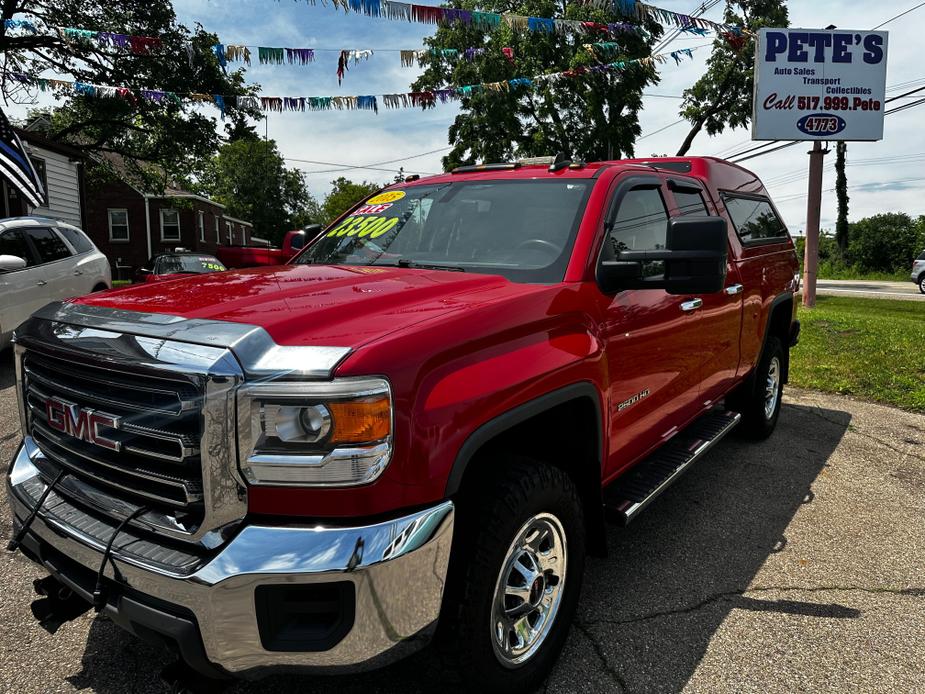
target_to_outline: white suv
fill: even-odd
[[[111,272],[108,260],[80,229],[56,220],[38,217],[20,217],[0,220],[0,351],[8,344],[13,330],[35,311],[51,301],[83,295],[111,287]]]
[[[912,281],[917,284],[921,293],[925,295],[925,251],[923,251],[921,255],[913,262],[913,266],[911,276]]]

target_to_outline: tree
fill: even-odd
[[[422,91],[499,82],[585,68],[617,61],[628,61],[624,70],[606,70],[495,90],[475,89],[461,97],[461,111],[449,129],[449,141],[453,148],[443,161],[446,168],[477,161],[504,161],[519,156],[535,156],[562,152],[577,158],[600,160],[634,154],[633,143],[640,133],[638,118],[644,86],[659,82],[654,67],[629,62],[650,55],[653,41],[663,32],[661,26],[653,22],[646,26],[649,33],[625,32],[614,38],[516,31],[503,22],[493,29],[459,23],[439,27],[425,42],[430,49],[423,59],[425,70],[412,89]],[[588,4],[557,2],[550,0],[454,0],[448,4],[455,8],[600,22],[616,22],[629,19],[616,13],[609,3],[599,9]],[[470,61],[463,58],[466,50],[484,48],[484,52]],[[595,41],[609,43],[591,51],[583,46]],[[445,51],[458,51],[454,58]],[[512,50],[508,57],[503,49]]]
[[[851,224],[848,251],[849,262],[862,272],[873,272],[894,273],[908,270],[912,260],[925,248],[925,225],[922,218],[914,222],[906,213],[885,213],[866,218]]]
[[[709,135],[715,135],[727,128],[745,127],[750,123],[752,112],[755,52],[752,41],[745,32],[740,39],[719,35],[714,42],[712,54],[708,60],[706,73],[690,88],[685,90],[680,115],[691,123],[691,128],[678,150],[678,157],[687,154],[696,136],[705,128]],[[747,32],[756,32],[763,27],[789,27],[788,11],[783,0],[727,0],[723,22],[738,26]]]
[[[298,170],[286,168],[284,160],[273,141],[266,141],[254,138],[245,138],[223,144],[207,166],[198,182],[198,189],[227,207],[228,214],[251,221],[254,225],[254,234],[275,241],[279,241],[286,230],[300,227],[311,221],[312,214],[317,215],[318,206],[307,190],[301,174]]]
[[[365,181],[357,183],[342,177],[332,181],[332,190],[325,198],[321,207],[321,223],[325,225],[329,224],[359,201],[383,187],[378,184]]]
[[[849,236],[848,208],[849,198],[847,191],[846,162],[847,142],[838,141],[836,147],[836,161],[835,165],[836,175],[836,192],[838,208],[837,213],[836,232],[835,234],[839,252],[844,257],[848,250]]]
[[[171,95],[225,95],[226,112],[236,114],[235,100],[226,97],[252,93],[257,87],[245,88],[242,70],[225,73],[211,49],[218,39],[198,25],[193,31],[178,23],[170,0],[5,0],[0,7],[0,20],[28,18],[37,31],[0,25],[0,51],[5,62],[0,91],[6,99],[19,103],[32,101],[37,83],[17,80],[13,73],[34,76],[52,71],[57,78],[93,85],[127,87],[131,94],[100,96],[42,82],[66,102],[48,114],[48,136],[91,153],[113,153],[125,158],[128,163],[143,163],[136,173],[142,177],[160,169],[173,177],[183,177],[214,152],[218,142],[215,117]],[[160,39],[159,47],[104,45],[95,38],[57,32],[59,27],[75,27],[96,32],[115,32]],[[143,89],[167,92],[156,100],[140,96]]]

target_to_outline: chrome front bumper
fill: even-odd
[[[189,575],[178,575],[141,562],[116,550],[111,553],[125,582],[125,595],[148,596],[163,610],[164,603],[194,617],[207,661],[234,676],[258,676],[268,670],[351,671],[375,668],[406,655],[429,642],[439,615],[453,534],[454,506],[449,500],[438,505],[406,516],[362,527],[246,525],[217,555]],[[349,580],[355,587],[355,620],[349,632],[329,650],[309,652],[269,651],[262,644],[255,609],[255,590],[258,586],[314,584]],[[68,503],[53,492],[31,527],[25,546],[46,547],[94,574],[100,563],[103,546],[99,539],[58,520],[57,507]],[[14,528],[18,530],[44,488],[24,446],[20,447],[10,472],[8,493],[15,516]],[[62,580],[68,574],[34,551],[29,553]],[[126,623],[118,614],[122,600],[109,601],[105,609],[119,623]]]

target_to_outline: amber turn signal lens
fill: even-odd
[[[389,397],[376,397],[367,399],[342,402],[330,402],[326,404],[332,415],[333,425],[331,434],[328,440],[329,444],[350,443],[365,443],[384,439],[390,434],[391,422]]]

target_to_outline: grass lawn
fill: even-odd
[[[791,353],[791,383],[797,386],[848,395],[925,413],[925,302],[820,296],[814,309],[800,309],[799,316],[802,326],[800,343]]]

